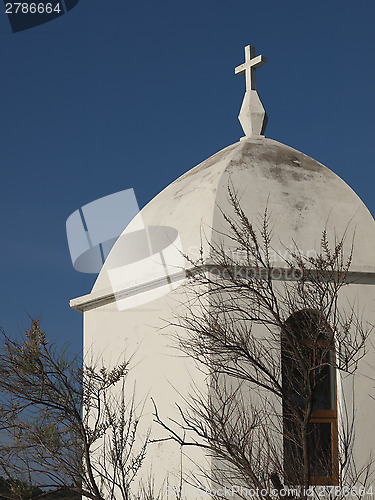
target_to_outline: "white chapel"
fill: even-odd
[[[209,491],[199,487],[204,469],[214,469],[218,462],[203,447],[183,446],[168,437],[168,431],[155,421],[155,403],[160,418],[167,422],[179,422],[194,389],[210,392],[209,373],[194,357],[179,351],[174,339],[176,316],[200,313],[183,310],[192,288],[186,288],[189,274],[198,261],[203,266],[210,262],[213,245],[235,254],[238,244],[226,235],[229,229],[223,214],[234,214],[228,186],[240,200],[241,208],[251,222],[256,226],[267,209],[272,229],[273,268],[280,271],[274,278],[282,291],[285,277],[285,249],[297,248],[300,255],[318,255],[322,250],[322,232],[332,244],[345,236],[342,252],[352,257],[345,285],[340,291],[338,303],[348,317],[353,310],[366,327],[368,334],[365,352],[358,359],[355,373],[330,375],[332,407],[317,413],[313,424],[322,426],[328,437],[325,453],[330,456],[331,471],[316,473],[327,478],[325,483],[315,479],[315,484],[344,486],[340,476],[343,463],[338,457],[343,453],[356,460],[358,477],[352,479],[353,485],[370,487],[375,479],[367,465],[375,455],[375,434],[372,429],[375,410],[375,335],[371,327],[375,324],[375,226],[373,217],[364,204],[348,185],[327,167],[298,151],[265,136],[267,117],[256,88],[256,70],[266,62],[264,56],[256,56],[254,47],[248,45],[245,49],[245,62],[235,69],[236,74],[246,76],[246,90],[239,116],[244,135],[239,141],[223,149],[182,175],[151,200],[123,231],[112,248],[90,293],[70,301],[71,307],[84,315],[84,351],[100,358],[105,366],[114,366],[124,356],[130,358],[132,367],[127,378],[129,397],[134,394],[138,408],[142,408],[139,430],[140,438],[150,430],[151,442],[136,481],[144,481],[152,474],[157,488],[190,486],[184,498],[213,498]],[[344,443],[340,441],[345,424],[344,415],[355,415],[355,438],[349,448],[343,452]],[[258,323],[253,330],[266,341],[267,331]],[[279,445],[281,455],[289,453],[285,435]],[[271,485],[285,484],[281,474]],[[359,471],[369,470],[367,480]],[[246,498],[232,491],[232,498]],[[166,494],[162,498],[175,498]]]

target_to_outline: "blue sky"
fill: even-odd
[[[65,221],[71,213],[88,202],[127,188],[134,188],[139,204],[143,206],[172,181],[209,156],[240,138],[243,134],[237,118],[245,86],[244,77],[234,76],[234,67],[244,62],[244,45],[253,44],[267,59],[267,64],[257,71],[258,90],[269,117],[266,135],[308,154],[326,165],[343,178],[375,214],[374,178],[375,3],[371,0],[348,1],[344,0],[265,0],[261,1],[237,0],[80,0],[78,5],[62,17],[30,30],[12,33],[7,16],[0,12],[1,102],[1,149],[0,218],[2,233],[0,324],[11,334],[28,325],[26,313],[39,316],[48,335],[58,342],[71,342],[75,350],[80,350],[82,339],[82,316],[68,307],[69,299],[89,292],[96,276],[76,272],[72,267],[65,234]]]

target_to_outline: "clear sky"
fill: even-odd
[[[13,33],[3,7],[0,13],[1,99],[1,149],[0,218],[2,231],[1,246],[1,283],[0,324],[11,334],[29,324],[25,312],[41,317],[43,327],[54,340],[72,342],[74,349],[80,349],[82,340],[82,315],[69,308],[68,299],[89,293],[96,276],[77,272],[73,269],[66,240],[65,223],[68,216],[82,205],[123,189],[134,188],[140,207],[144,205],[171,182],[204,159],[243,136],[237,117],[245,86],[244,76],[234,76],[234,67],[244,62],[244,45],[254,44],[258,53],[267,57],[267,64],[257,71],[258,91],[269,117],[266,135],[314,157],[342,177],[375,214],[374,174],[375,5],[373,0],[142,0],[80,0],[77,6],[57,19],[29,30]]]

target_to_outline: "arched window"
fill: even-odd
[[[334,337],[332,330],[319,312],[312,310],[302,310],[293,314],[284,324],[281,339],[282,383],[283,395],[284,467],[285,483],[292,485],[304,484],[308,476],[310,484],[323,485],[338,485],[338,442],[335,355]]]

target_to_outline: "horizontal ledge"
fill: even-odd
[[[209,263],[204,264],[206,265],[180,271],[176,273],[144,283],[114,291],[110,289],[81,296],[70,300],[70,307],[82,313],[102,306],[120,300],[157,288],[183,280],[186,276],[200,270],[214,271],[215,269],[222,273],[221,266]],[[363,268],[364,269],[347,272],[345,281],[349,284],[358,284],[375,285],[375,269]],[[293,277],[293,270],[284,263],[280,263],[276,266],[272,266],[272,272],[279,275],[271,278],[278,281],[295,281],[300,278]],[[253,273],[256,272],[262,279],[268,271],[266,268],[259,269],[249,266],[238,266],[240,269],[240,273],[245,271]]]
[[[118,300],[122,300],[129,297],[158,288],[172,284],[182,280],[186,277],[186,271],[185,270],[164,276],[160,278],[126,288],[122,288],[117,291],[109,290],[93,293],[70,300],[70,307],[80,312],[84,312],[88,310],[100,307],[106,304],[112,303]]]

